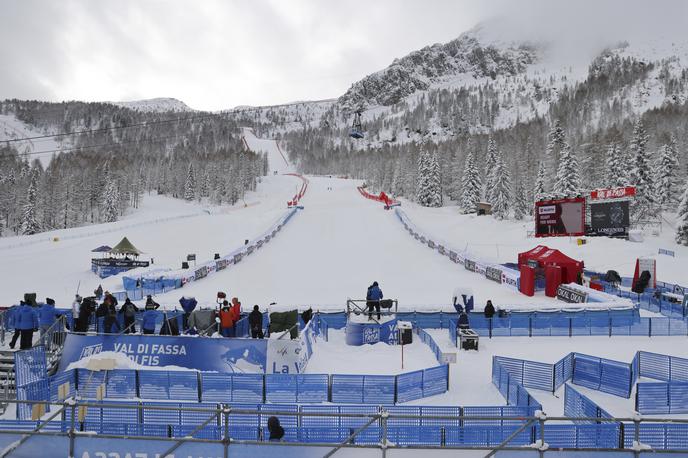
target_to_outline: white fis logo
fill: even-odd
[[[98,354],[102,351],[102,344],[96,344],[98,345],[87,346],[83,348],[79,359],[82,359],[93,355]]]

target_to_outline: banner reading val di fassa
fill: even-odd
[[[210,371],[226,373],[240,372],[253,373],[264,373],[266,368],[267,341],[263,339],[236,339],[166,336],[123,335],[119,336],[86,336],[69,333],[66,339],[62,356],[60,362],[59,371],[65,371],[71,363],[105,351],[121,353],[139,365],[152,367],[175,366],[202,371]]]
[[[536,210],[535,220],[536,224],[536,237],[561,236],[581,236],[585,234],[585,198],[567,198],[561,199],[536,202],[535,206]]]

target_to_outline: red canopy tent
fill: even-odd
[[[528,251],[519,254],[518,259],[519,269],[521,272],[521,286],[520,290],[525,294],[532,296],[534,291],[534,285],[536,269],[544,269],[546,284],[546,296],[555,297],[557,289],[560,284],[575,283],[583,273],[584,263],[571,258],[559,251],[539,244],[538,246]]]

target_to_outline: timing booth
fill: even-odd
[[[106,245],[96,248],[91,252],[102,253],[103,257],[91,259],[91,270],[101,278],[105,278],[111,276],[136,268],[143,267],[147,267],[150,265],[149,261],[141,261],[137,258],[144,253],[138,250],[125,236],[115,247],[111,248]]]
[[[578,261],[567,256],[558,250],[549,248],[543,245],[539,245],[534,248],[518,255],[518,262],[520,273],[520,290],[524,295],[533,296],[536,290],[540,290],[544,282],[545,294],[549,297],[556,297],[559,284],[577,283],[583,274],[584,265],[583,261]]]

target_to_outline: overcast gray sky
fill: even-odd
[[[478,23],[499,14],[508,18],[515,33],[541,29],[553,36],[565,34],[575,42],[582,37],[608,30],[653,33],[675,27],[685,34],[687,0],[622,1],[586,0],[375,0],[64,0],[0,0],[0,98],[59,100],[132,100],[157,97],[175,97],[198,109],[224,109],[239,105],[262,105],[340,96],[353,82],[388,65],[395,58],[432,43],[449,41]]]

